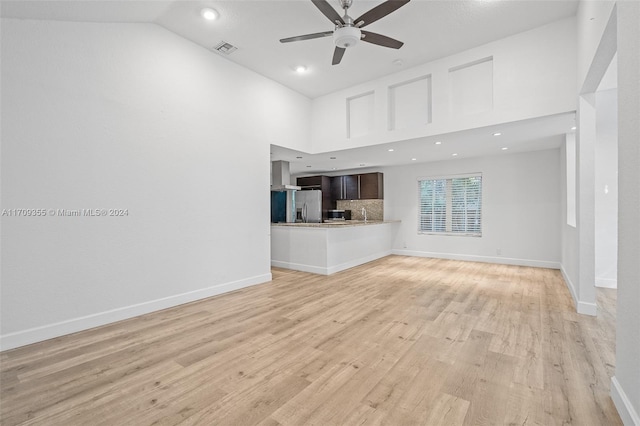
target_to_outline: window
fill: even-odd
[[[482,236],[482,226],[481,204],[482,196],[482,177],[479,173],[445,178],[420,178],[418,182],[419,196],[419,218],[418,233],[441,234],[475,236]]]

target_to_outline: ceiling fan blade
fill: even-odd
[[[335,25],[337,20],[341,24],[345,24],[342,18],[334,8],[325,0],[311,0],[318,9]]]
[[[387,0],[387,1],[375,7],[362,15],[358,18],[354,20],[355,25],[361,28],[366,26],[382,18],[398,9],[409,2],[411,0]]]
[[[382,46],[391,48],[398,49],[403,46],[404,43],[389,37],[380,34],[369,32],[370,31],[360,30],[363,36],[360,40],[370,43]]]
[[[333,31],[328,31],[326,32],[314,33],[292,37],[281,39],[280,40],[281,43],[285,43],[290,42],[306,40],[318,38],[327,37],[333,35]]]
[[[332,63],[332,65],[336,65],[340,63],[344,54],[346,50],[345,48],[341,48],[336,46],[334,52]]]

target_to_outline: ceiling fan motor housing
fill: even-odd
[[[353,0],[340,0],[340,5],[342,9],[347,9],[351,7]]]
[[[355,45],[361,38],[361,32],[359,28],[351,26],[345,26],[336,29],[333,34],[334,42],[337,47],[343,48],[347,48]]]

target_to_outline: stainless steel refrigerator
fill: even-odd
[[[322,190],[304,190],[302,191],[296,191],[295,194],[296,220],[308,223],[318,223],[322,222]]]

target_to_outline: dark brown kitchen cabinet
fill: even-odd
[[[333,200],[352,200],[359,199],[359,186],[358,175],[346,175],[344,176],[336,176],[331,178],[331,192]]]
[[[310,176],[308,177],[300,177],[296,179],[297,186],[299,186],[303,189],[322,189],[322,178],[329,178],[325,176]]]
[[[343,176],[344,184],[344,199],[350,200],[353,199],[359,199],[359,179],[358,175],[349,175]]]
[[[383,186],[383,173],[368,173],[359,175],[360,179],[360,199],[384,199]]]
[[[331,178],[331,193],[334,200],[348,200],[371,199],[383,199],[383,173],[368,173],[366,174],[354,175],[336,176]]]
[[[335,176],[331,178],[330,183],[331,195],[332,200],[341,200],[345,199],[344,196],[344,191],[343,176]]]

